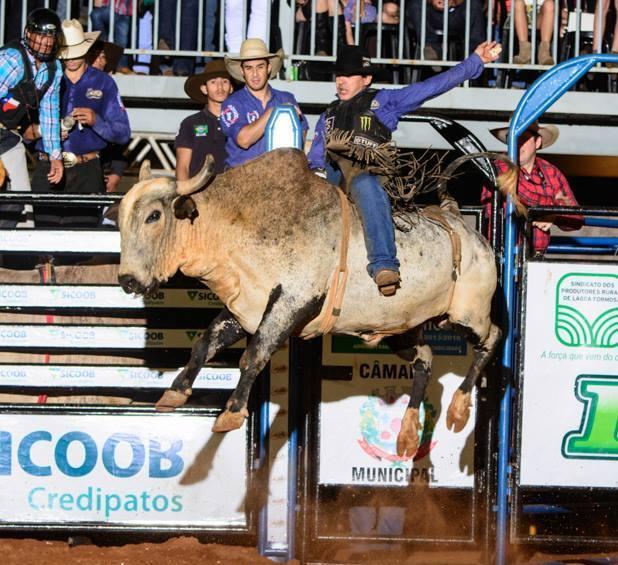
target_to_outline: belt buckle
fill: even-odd
[[[64,167],[69,168],[70,168],[74,166],[78,163],[78,160],[77,155],[71,152],[63,152],[62,155]]]

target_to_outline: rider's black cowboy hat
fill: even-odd
[[[359,75],[364,76],[371,75],[376,76],[382,74],[382,69],[372,64],[367,52],[363,49],[357,46],[341,45],[338,49],[334,70],[335,75],[340,76],[354,76]]]

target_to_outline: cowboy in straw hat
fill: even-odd
[[[120,99],[116,84],[109,75],[88,65],[85,57],[99,33],[85,33],[78,20],[66,20],[61,23],[65,38],[60,55],[63,60],[64,71],[60,109],[62,136],[62,146],[65,174],[58,186],[58,190],[81,193],[106,192],[100,156],[99,154],[111,144],[124,145],[130,140],[130,127],[126,111]],[[92,227],[98,225],[100,213],[98,208],[70,208],[66,210],[51,207],[37,206],[35,210],[35,225],[40,226],[69,226]],[[47,178],[49,162],[40,152],[32,183],[33,192],[50,192],[50,187]],[[41,150],[38,141],[35,148]]]
[[[271,54],[262,39],[250,38],[243,41],[239,55],[225,56],[226,67],[232,77],[246,84],[244,88],[233,93],[224,103],[221,118],[223,130],[227,137],[226,148],[228,155],[226,162],[227,167],[235,167],[264,153],[266,146],[264,135],[266,125],[274,108],[279,105],[290,104],[295,106],[300,117],[304,134],[309,127],[306,119],[301,113],[293,93],[277,90],[269,86],[269,79],[275,77],[281,68],[284,52],[280,50]]]
[[[579,206],[566,178],[557,167],[537,155],[538,150],[547,148],[554,144],[559,136],[558,127],[551,125],[540,126],[538,122],[534,122],[518,137],[520,171],[517,186],[516,198],[526,207],[533,206]],[[554,224],[566,231],[579,229],[583,222],[583,217],[572,215],[551,215],[532,222],[532,246],[536,256],[542,255],[549,245],[551,228]],[[485,206],[485,215],[490,218],[491,212],[492,191],[483,186],[481,201]],[[509,126],[491,129],[490,133],[500,141],[506,144]],[[495,164],[500,174],[508,168],[504,162],[497,160]]]
[[[94,43],[100,34],[100,31],[88,32],[84,32],[82,25],[77,19],[62,21],[62,31],[64,38],[59,51],[59,59],[66,60],[83,58]]]
[[[383,296],[393,296],[400,285],[399,268],[390,201],[380,179],[396,179],[400,171],[391,134],[397,128],[400,117],[418,108],[423,102],[447,91],[466,80],[478,77],[482,72],[485,64],[496,60],[502,48],[494,42],[484,42],[477,47],[471,56],[458,65],[427,81],[413,84],[397,89],[372,90],[368,89],[377,70],[363,50],[356,46],[342,46],[339,50],[335,66],[337,98],[320,117],[316,126],[316,131],[308,157],[310,167],[315,170],[326,170],[330,181],[335,184],[344,183],[361,217],[367,250],[368,263],[367,270]]]
[[[226,139],[220,124],[221,107],[223,103],[233,90],[232,80],[223,60],[211,60],[206,66],[203,72],[192,76],[187,79],[184,86],[185,91],[190,98],[204,106],[201,111],[186,118],[182,122],[175,140],[175,146],[177,162],[176,169],[176,180],[186,180],[196,175],[204,163],[207,155],[212,155],[215,160],[215,172],[220,173],[224,171],[226,155],[225,146]]]

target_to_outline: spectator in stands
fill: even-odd
[[[117,192],[125,170],[128,164],[124,153],[126,145],[109,144],[106,148],[101,151],[101,162],[104,173],[105,184],[107,192]],[[96,40],[88,52],[86,58],[89,65],[98,70],[111,74],[113,73],[124,50],[121,46],[106,41]]]
[[[368,259],[368,272],[384,296],[394,296],[400,283],[390,202],[379,178],[385,173],[384,164],[392,161],[392,132],[396,130],[401,116],[418,108],[424,102],[449,90],[464,81],[480,75],[486,63],[494,61],[500,54],[500,46],[488,41],[479,45],[471,56],[458,65],[426,81],[395,89],[373,90],[368,88],[377,70],[360,47],[341,46],[335,65],[336,84],[338,99],[331,103],[318,120],[315,135],[308,157],[310,169],[325,170],[328,179],[337,185],[343,182],[360,215],[363,226]],[[344,170],[351,173],[342,178]]]
[[[132,10],[132,0],[114,0],[114,28],[113,41],[126,49],[129,45]],[[110,33],[110,0],[94,0],[94,6],[90,14],[90,18],[93,31],[101,31],[101,39],[106,40]],[[118,64],[117,70],[121,73],[126,74],[132,74],[128,56],[123,54]]]
[[[338,0],[315,0],[315,54],[321,56],[329,55],[332,51],[332,41],[334,22],[334,16],[336,11],[338,12],[337,27],[337,40],[338,44],[344,43],[346,39],[345,19],[343,15],[342,3]],[[312,0],[296,0],[296,22],[310,22],[312,17]],[[308,44],[308,38],[301,43]],[[309,52],[307,48],[304,52]]]
[[[198,0],[186,0],[180,4],[180,26],[179,49],[190,51],[203,48],[197,44],[199,20],[199,9]],[[178,1],[173,0],[159,0],[159,49],[176,49],[176,26]],[[204,51],[215,51],[214,38],[217,9],[217,0],[204,0]],[[174,57],[171,69],[164,69],[163,75],[189,76],[194,70],[195,64],[195,57]]]
[[[203,73],[189,77],[185,83],[185,91],[190,98],[204,105],[201,111],[186,118],[182,122],[175,140],[175,146],[177,162],[176,167],[176,180],[186,180],[197,174],[203,165],[208,154],[212,155],[215,160],[215,172],[220,173],[224,171],[226,154],[225,147],[226,138],[222,131],[220,120],[222,104],[233,91],[232,80],[223,60],[211,60],[207,65]]]
[[[357,15],[357,0],[346,0],[344,7],[344,16],[346,28],[346,43],[349,45],[355,45],[354,32],[354,27],[356,23]],[[377,9],[373,4],[371,0],[364,0],[359,9],[359,20],[361,24],[366,23],[376,23],[378,19]],[[383,2],[382,17],[382,24],[397,24],[399,21],[399,7],[397,3],[392,1]]]
[[[241,47],[241,43],[245,38],[256,38],[260,39],[266,43],[268,34],[268,2],[271,0],[252,0],[250,17],[246,31],[246,35],[244,35],[246,17],[244,0],[225,0],[225,40],[228,52],[238,53]]]
[[[466,11],[465,0],[427,0],[426,13],[426,33],[423,53],[425,60],[438,60],[443,58],[442,50],[443,36],[444,10],[446,5],[448,12],[448,39],[460,41],[462,45],[465,39],[466,21]],[[485,34],[481,0],[470,0],[469,45],[470,52],[474,51],[477,45],[484,41]],[[417,44],[421,45],[422,15],[422,0],[412,0],[409,15],[416,36]]]
[[[9,43],[0,50],[0,156],[8,174],[12,191],[31,191],[27,165],[26,152],[22,140],[30,141],[37,137],[41,137],[40,149],[47,160],[46,182],[51,185],[59,183],[63,175],[58,114],[60,84],[62,73],[60,65],[56,60],[61,30],[60,20],[54,12],[43,8],[32,11],[28,16],[22,40]],[[3,217],[0,226],[9,228],[16,226],[24,206],[5,204],[0,207]]]
[[[225,101],[221,115],[221,122],[224,133],[227,137],[226,148],[228,155],[226,161],[227,167],[234,167],[265,153],[265,128],[274,108],[282,104],[291,104],[295,106],[301,119],[303,132],[306,133],[308,126],[307,120],[301,113],[297,102],[293,94],[275,89],[269,86],[269,79],[276,77],[281,67],[284,54],[281,48],[274,54],[269,52],[262,39],[250,38],[242,43],[239,55],[226,56],[225,61],[228,72],[235,80],[245,83],[245,87],[235,92]]]
[[[554,0],[537,0],[537,6],[538,12],[536,21],[540,36],[540,40],[538,52],[538,64],[553,66],[555,62],[551,54],[551,42],[553,33],[554,21],[554,11],[555,9]],[[531,43],[529,40],[529,27],[528,14],[533,10],[533,4],[532,0],[514,0],[514,25],[519,47],[518,54],[513,57],[513,62],[517,64],[527,64],[531,63]]]
[[[103,193],[105,189],[100,157],[100,152],[110,144],[126,144],[130,136],[129,121],[113,79],[105,73],[88,66],[85,56],[100,32],[84,33],[82,26],[77,20],[66,20],[61,23],[66,42],[58,56],[63,60],[65,69],[63,78],[60,111],[62,118],[63,140],[62,144],[65,175],[55,190],[48,181],[49,163],[46,153],[39,152],[37,165],[32,180],[33,191],[43,193],[58,191],[74,193]],[[73,207],[62,209],[46,206],[35,206],[35,225],[49,227],[55,226],[94,227],[99,223],[99,211],[95,208],[81,208]],[[40,151],[40,142],[36,146]]]
[[[596,2],[596,6],[594,12],[594,35],[593,44],[595,52],[602,52],[603,39],[605,34],[605,28],[610,4],[610,0],[600,0]],[[614,25],[611,48],[611,53],[616,54],[618,53],[618,0],[614,0],[615,13],[614,16]]]
[[[537,155],[538,150],[551,146],[559,136],[558,128],[554,126],[540,126],[536,121],[518,138],[519,150],[519,165],[520,169],[517,192],[522,203],[526,206],[579,206],[566,178],[557,167]],[[549,245],[551,226],[556,225],[565,231],[576,230],[582,226],[583,218],[578,215],[551,215],[532,222],[532,246],[535,256],[542,256]],[[492,193],[488,188],[484,186],[480,200],[485,207],[485,216],[490,218]],[[492,134],[503,143],[507,143],[508,126],[491,130]],[[500,173],[506,171],[506,165],[500,161],[496,161],[497,168]]]

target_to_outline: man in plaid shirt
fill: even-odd
[[[524,206],[578,206],[568,182],[559,169],[544,159],[537,156],[537,150],[549,147],[557,140],[559,133],[555,126],[540,126],[536,121],[519,138],[519,162],[520,170],[518,182],[517,193]],[[550,229],[553,224],[566,231],[577,230],[583,225],[583,218],[579,215],[551,215],[532,222],[532,247],[535,255],[543,255],[550,243]],[[488,219],[491,214],[492,191],[483,186],[481,202],[485,207],[485,215]],[[492,134],[503,143],[507,143],[508,127],[491,130]],[[501,161],[495,161],[499,173],[505,172],[507,165]]]
[[[0,156],[9,176],[12,191],[30,191],[25,148],[21,139],[30,140],[41,135],[44,152],[48,155],[51,164],[48,180],[55,185],[63,177],[63,166],[61,154],[59,114],[59,91],[62,72],[56,57],[60,34],[60,20],[53,11],[42,8],[31,12],[28,17],[22,40],[9,43],[0,49]],[[14,228],[23,206],[5,204],[0,207],[4,217],[1,226]]]

